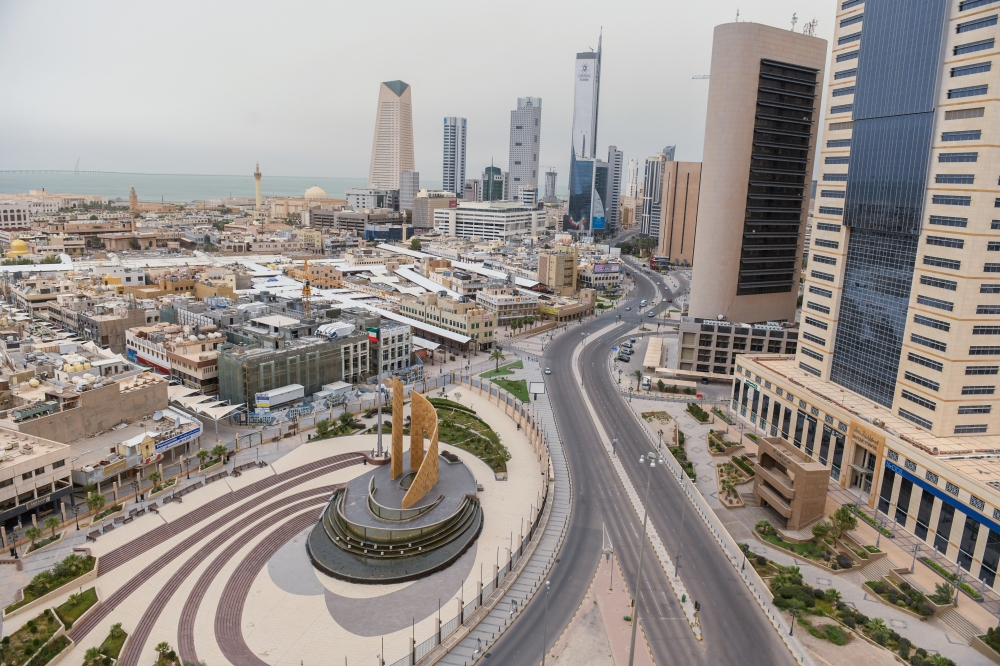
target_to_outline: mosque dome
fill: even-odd
[[[327,199],[327,193],[321,188],[317,186],[314,186],[305,191],[304,197],[306,199]]]
[[[10,256],[19,256],[23,255],[28,254],[28,249],[27,245],[23,240],[19,239],[15,239],[11,244],[10,249],[7,254]]]

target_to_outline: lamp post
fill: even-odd
[[[647,471],[647,485],[644,504],[643,531],[641,537],[635,590],[636,596],[632,619],[632,628],[629,655],[629,666],[633,666],[634,662],[636,635],[641,599],[642,567],[648,517],[648,502],[652,471],[656,466],[657,454],[649,451],[648,456],[650,462]],[[641,455],[639,461],[640,465],[645,464],[645,458]]]
[[[658,450],[662,450],[662,440],[663,434],[664,434],[662,429],[661,428],[658,432],[659,439],[658,446]]]
[[[80,528],[79,523],[78,516],[80,509],[79,505],[73,505],[72,510],[76,523],[76,529],[78,532]]]
[[[545,613],[543,621],[543,634],[542,657],[542,666],[546,665],[545,664],[547,636],[547,619],[549,604],[550,581],[546,579],[545,583],[546,589],[546,593],[545,597],[546,603]]]
[[[790,611],[791,619],[791,623],[789,635],[792,636],[794,635],[794,629],[795,619],[799,613],[798,609],[792,608]]]
[[[133,488],[135,497],[134,498],[138,505],[140,504],[139,495],[139,488],[138,475],[130,484]]]

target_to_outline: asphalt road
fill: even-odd
[[[574,488],[573,511],[567,536],[550,574],[551,590],[547,613],[544,596],[537,597],[489,651],[490,664],[517,665],[540,662],[543,646],[550,646],[571,621],[593,579],[607,533],[630,589],[634,589],[642,524],[633,509],[602,446],[571,370],[571,355],[582,333],[593,333],[606,326],[617,315],[607,315],[573,327],[549,344],[544,357],[553,374],[546,377],[547,388],[567,451]],[[659,564],[647,542],[644,559],[643,598],[639,618],[656,664],[791,664],[795,663],[702,522],[695,519],[687,500],[664,466],[654,470],[650,490],[650,519],[672,556],[682,541],[681,575],[691,596],[700,602],[704,641],[697,642]],[[619,438],[618,451],[634,486],[642,494],[646,489],[647,467],[638,465],[638,457],[651,448],[647,437],[626,412],[622,400],[609,378],[606,361],[613,341],[645,316],[636,307],[641,299],[654,299],[654,279],[667,299],[684,291],[686,283],[673,295],[661,276],[641,273],[632,300],[632,312],[623,312],[623,326],[600,338],[589,339],[580,360],[584,383],[606,432]],[[645,650],[640,634],[637,646]]]

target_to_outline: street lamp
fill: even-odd
[[[72,510],[73,514],[76,521],[76,529],[78,532],[80,528],[79,523],[78,516],[80,509],[79,505],[73,505]]]
[[[139,498],[139,487],[138,476],[135,477],[137,478],[133,480],[130,485],[134,488],[135,501],[139,504],[140,503]]]
[[[545,598],[546,602],[546,607],[543,622],[543,634],[542,657],[542,666],[546,665],[545,664],[547,636],[547,619],[549,604],[550,580],[545,580],[546,592]]]
[[[664,434],[662,429],[661,428],[658,432],[659,440],[658,445],[658,449],[662,450],[662,438],[663,434]]]
[[[799,612],[795,607],[790,610],[791,619],[791,623],[789,635],[792,636],[794,631],[795,618],[798,616]]]
[[[635,589],[636,593],[635,604],[632,617],[632,627],[628,666],[633,666],[634,662],[636,635],[641,599],[642,566],[648,518],[649,492],[651,483],[652,471],[656,466],[657,456],[656,452],[650,452],[646,455],[649,459],[649,466],[647,470],[647,485],[644,504],[643,531],[640,543],[638,566]],[[639,464],[645,465],[645,458],[640,455]]]

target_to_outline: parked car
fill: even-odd
[[[548,375],[551,375],[551,369],[548,367],[546,367],[544,373],[544,374]]]
[[[632,344],[636,343],[637,339],[633,337],[634,338],[630,338],[629,342]]]
[[[618,360],[627,363],[630,361],[630,356],[624,353],[620,353],[617,357]]]
[[[650,311],[646,316],[651,318],[656,316],[656,312],[654,311]]]

